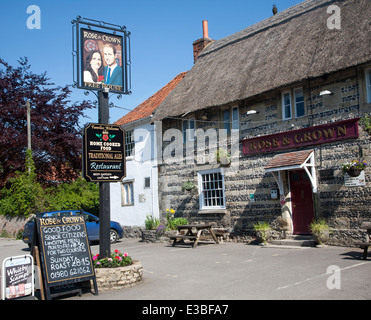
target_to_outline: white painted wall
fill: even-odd
[[[110,190],[111,220],[117,221],[123,226],[143,226],[147,215],[151,215],[158,218],[159,216],[158,189],[158,173],[156,157],[156,144],[154,126],[149,124],[150,119],[146,118],[145,121],[137,122],[134,128],[135,152],[134,156],[126,158],[126,176],[123,180],[123,182],[132,180],[134,184],[134,205],[130,206],[122,206],[122,182],[111,183]],[[150,188],[144,188],[146,176],[150,178]],[[132,130],[134,126],[128,127],[122,128]]]

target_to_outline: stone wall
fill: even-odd
[[[145,229],[144,225],[143,227],[139,226],[122,226],[123,230],[123,238],[141,238],[142,230],[144,230]]]
[[[0,215],[0,234],[7,237],[14,237],[14,238],[18,235],[20,231],[23,231],[24,226],[26,222],[27,222],[29,218],[21,217],[15,217]]]
[[[182,160],[172,163],[162,163],[159,167],[159,200],[161,217],[164,221],[166,209],[175,209],[175,217],[181,216],[186,218],[191,222],[201,223],[216,222],[218,226],[234,234],[247,237],[253,234],[253,225],[259,221],[269,221],[278,231],[278,220],[281,216],[292,217],[290,189],[286,171],[284,179],[284,205],[280,204],[280,199],[271,199],[271,190],[279,188],[271,173],[265,171],[264,167],[278,152],[270,152],[245,156],[240,142],[238,159],[233,159],[230,166],[222,167],[220,163],[214,164],[197,163],[195,155],[184,146]],[[239,103],[239,139],[245,139],[298,129],[302,129],[348,119],[354,119],[371,113],[371,105],[365,102],[364,70],[360,68],[345,70],[322,78],[306,80],[301,83],[285,88],[281,88]],[[313,194],[315,217],[325,217],[333,230],[331,237],[333,245],[351,245],[355,241],[363,240],[364,232],[360,227],[363,221],[371,221],[370,203],[371,199],[371,167],[365,169],[365,186],[349,187],[345,186],[341,165],[345,162],[361,158],[371,164],[370,135],[359,125],[359,138],[311,146],[303,149],[313,149],[315,156],[315,167],[318,185],[318,192]],[[182,183],[190,181],[198,185],[198,171],[222,168],[224,175],[226,209],[203,212],[200,208],[198,190],[186,191],[182,189]],[[304,94],[305,116],[282,121],[282,92],[292,92],[302,86]],[[228,106],[221,106],[187,114],[185,118],[196,119],[196,129],[222,128],[222,111]],[[182,130],[182,121],[173,119],[163,121],[163,133],[170,128]],[[329,89],[334,93],[330,96],[319,96],[320,91]],[[248,110],[258,110],[258,114],[246,116]],[[207,121],[197,121],[207,113]],[[163,150],[171,143],[163,141]],[[189,161],[189,157],[195,157],[195,162]],[[230,143],[227,150],[231,153],[232,147]],[[206,154],[211,154],[214,150],[207,150]],[[291,149],[283,152],[300,151]]]
[[[95,268],[96,277],[96,281],[98,286],[98,291],[106,291],[120,289],[134,286],[138,284],[142,281],[143,277],[143,269],[142,265],[140,261],[133,261],[133,264],[129,266],[114,268]]]

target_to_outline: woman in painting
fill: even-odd
[[[103,81],[104,77],[103,76],[103,67],[102,56],[99,50],[92,50],[94,51],[90,51],[86,58],[85,63],[85,68],[83,76],[83,81],[86,82],[99,82]]]

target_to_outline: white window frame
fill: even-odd
[[[194,141],[195,139],[195,132],[196,126],[195,119],[190,119],[186,120],[183,120],[182,123],[182,127],[183,143],[185,143],[188,141]]]
[[[225,196],[224,168],[220,168],[213,170],[207,170],[198,172],[198,177],[199,199],[199,206],[200,210],[225,209],[226,209]],[[214,180],[215,174],[219,175],[220,179],[216,181]],[[202,178],[205,177],[205,180]]]
[[[292,100],[290,91],[287,91],[282,93],[282,118],[283,120],[287,120],[292,119]],[[286,105],[285,102],[285,96],[288,95],[289,97],[289,105]],[[289,106],[288,110],[290,111],[290,115],[291,116],[287,117],[286,112],[286,107]]]
[[[294,89],[294,97],[295,113],[295,117],[297,118],[304,117],[305,115],[305,110],[304,95],[304,91],[302,87]],[[303,105],[303,115],[298,116],[298,105],[302,103]],[[302,101],[297,101],[298,93],[299,92],[300,92],[302,96]]]
[[[125,130],[125,154],[126,158],[130,157],[134,157],[135,147],[134,134],[134,130]],[[128,140],[128,136],[130,132],[131,133],[131,137],[130,135],[131,141]]]
[[[121,184],[121,206],[134,206],[134,181],[132,180],[130,181],[123,181]]]
[[[367,103],[371,103],[371,68],[369,68],[365,70],[365,74],[366,92],[366,101]]]

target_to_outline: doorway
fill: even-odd
[[[314,208],[312,186],[310,180],[308,176],[304,170],[289,171],[290,181],[291,198],[292,208],[293,230],[293,234],[310,234],[309,225],[313,221],[314,217]]]

